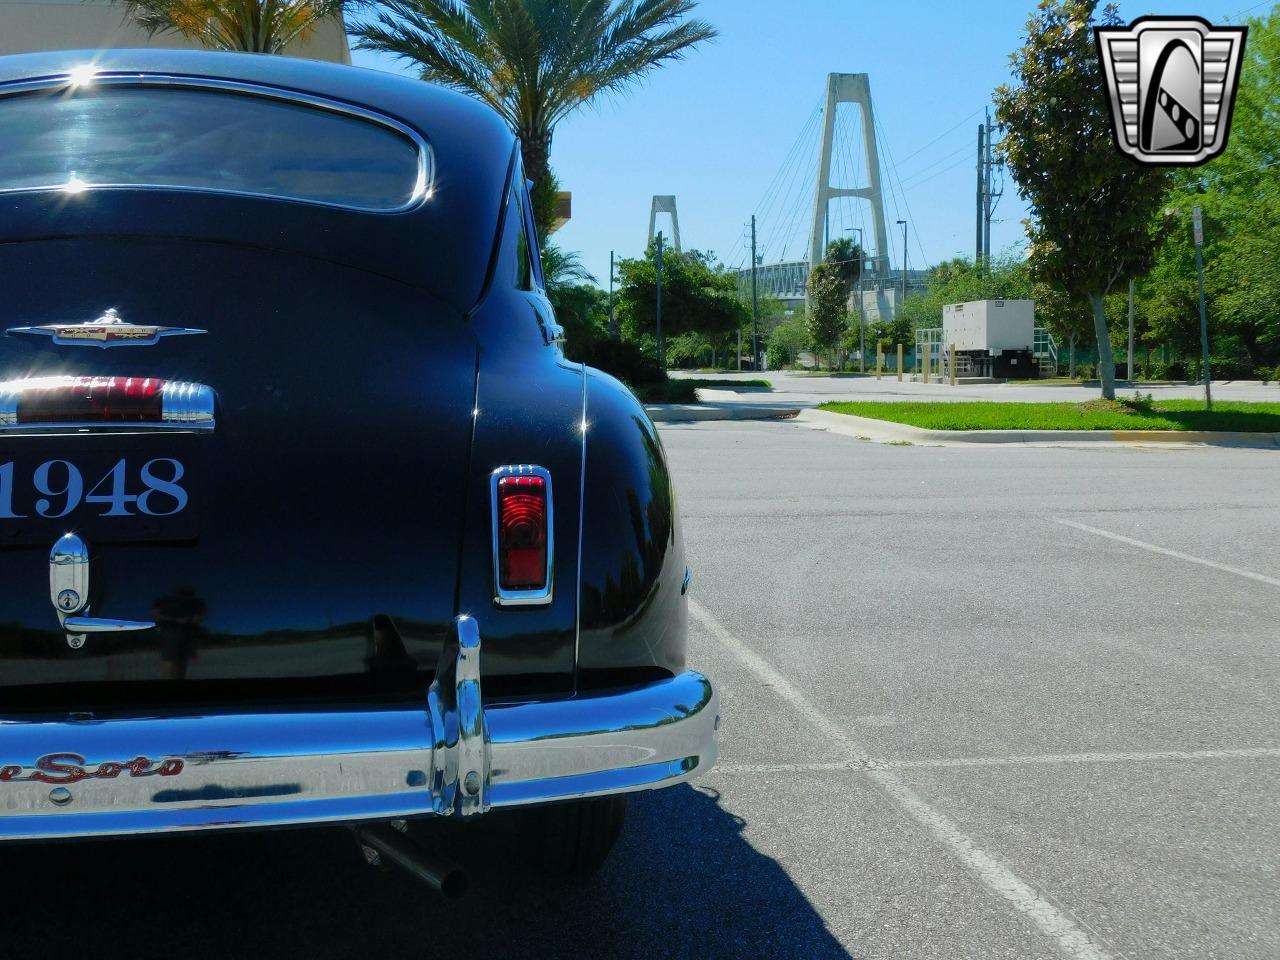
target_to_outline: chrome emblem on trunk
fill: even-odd
[[[124,321],[115,309],[108,309],[103,315],[93,321],[63,324],[49,324],[34,326],[10,328],[7,333],[14,336],[41,336],[51,338],[56,345],[106,347],[155,345],[162,337],[206,334],[203,329],[137,324]]]

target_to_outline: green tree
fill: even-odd
[[[734,339],[742,323],[749,322],[749,311],[738,296],[736,275],[724,269],[710,252],[691,250],[679,252],[666,248],[663,255],[663,289],[662,325],[665,339],[672,339],[693,331],[719,343],[731,334]],[[656,313],[656,246],[651,244],[648,257],[637,259],[624,259],[618,262],[619,283],[615,308],[624,338],[637,341],[654,336]]]
[[[987,299],[1032,299],[1032,282],[1026,262],[1008,257],[995,258],[985,270],[966,258],[958,257],[938,264],[929,271],[924,294],[909,297],[902,305],[899,318],[906,320],[912,328],[941,326],[944,305]]]
[[[1174,172],[1165,207],[1153,220],[1152,231],[1168,229],[1168,236],[1147,283],[1140,285],[1140,310],[1149,315],[1151,341],[1172,343],[1184,355],[1200,355],[1198,302],[1190,220],[1192,206],[1201,206],[1204,213],[1204,264],[1210,330],[1215,358],[1229,359],[1234,352],[1245,356],[1251,366],[1262,366],[1280,361],[1280,276],[1275,265],[1280,259],[1280,125],[1275,108],[1280,101],[1280,12],[1279,8],[1267,16],[1251,19],[1228,146],[1222,155],[1202,167]]]
[[[860,246],[850,238],[842,237],[828,243],[823,261],[832,264],[838,271],[847,290],[852,293],[856,286],[861,275],[864,254]]]
[[[1161,235],[1150,226],[1165,197],[1168,180],[1164,170],[1138,165],[1115,149],[1108,106],[1092,31],[1097,0],[1043,0],[1028,20],[1026,43],[1010,57],[1017,84],[1000,86],[995,93],[998,120],[1005,136],[1000,150],[1033,217],[1027,224],[1033,273],[1041,280],[1077,299],[1087,299],[1092,308],[1103,398],[1114,399],[1116,378],[1103,300],[1117,280],[1143,276],[1154,263]],[[1100,18],[1103,25],[1120,23],[1116,7],[1108,5]]]
[[[801,308],[789,316],[785,316],[769,331],[767,353],[770,368],[777,369],[796,362],[799,354],[810,346],[810,340],[804,312]]]
[[[846,328],[848,320],[848,293],[844,278],[836,265],[824,262],[811,269],[808,281],[809,305],[807,320],[809,339],[817,350],[833,352]]]
[[[605,94],[624,89],[650,70],[681,57],[691,48],[716,36],[716,30],[704,20],[687,18],[696,9],[696,0],[380,0],[376,16],[353,27],[360,48],[385,52],[419,67],[422,78],[470,93],[493,107],[519,136],[526,175],[535,182],[535,190],[549,175],[551,146],[556,124],[571,112]],[[549,203],[536,203],[541,233],[549,232]]]
[[[347,0],[121,0],[128,16],[149,34],[176,33],[205,47],[218,50],[280,54],[294,40],[307,40],[320,22],[337,17],[348,5]]]

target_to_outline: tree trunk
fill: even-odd
[[[1101,395],[1103,399],[1115,400],[1115,372],[1113,355],[1106,321],[1103,296],[1099,294],[1090,294],[1089,299],[1092,306],[1095,332],[1098,350],[1098,372],[1101,385]]]
[[[526,177],[536,182],[546,175],[549,169],[549,159],[551,140],[551,134],[546,131],[520,130],[519,134],[521,142],[521,154]]]

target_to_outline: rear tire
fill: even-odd
[[[603,864],[619,837],[625,820],[626,796],[609,796],[527,809],[520,812],[516,819],[517,843],[524,860],[541,871],[556,876],[585,878],[596,872]]]

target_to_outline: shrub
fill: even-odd
[[[1187,365],[1184,361],[1175,359],[1168,362],[1164,369],[1165,379],[1177,381],[1188,379],[1188,372]]]
[[[665,371],[659,366],[655,357],[632,342],[609,338],[601,338],[593,342],[589,356],[584,359],[590,365],[598,368],[625,382],[634,389],[662,383],[667,379]]]
[[[791,362],[791,353],[784,343],[770,340],[766,350],[766,358],[769,369],[774,370],[781,370]]]
[[[1253,379],[1255,375],[1255,369],[1251,360],[1246,357],[1211,357],[1210,362],[1211,375],[1216,379],[1236,380],[1241,379]]]

